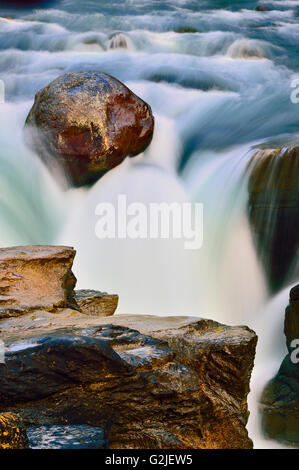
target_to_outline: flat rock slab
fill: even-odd
[[[67,307],[78,308],[74,299],[74,288],[76,283],[76,279],[71,270],[75,253],[73,248],[61,246],[23,246],[19,247],[4,248],[0,249],[0,318],[20,315],[38,309],[45,309],[54,310]]]
[[[27,430],[27,434],[29,441],[29,447],[33,449],[104,449],[108,447],[108,444],[105,435],[104,430],[101,428],[92,427],[87,425],[67,425],[63,426],[49,426],[29,427]]]
[[[118,315],[111,317],[95,317],[67,309],[57,314],[41,311],[34,315],[28,314],[18,318],[10,318],[0,321],[1,338],[5,338],[6,350],[6,364],[0,364],[0,401],[3,411],[18,413],[29,427],[84,424],[103,428],[112,448],[148,448],[152,449],[191,448],[252,448],[252,443],[247,434],[246,423],[248,418],[247,397],[257,338],[255,334],[246,327],[229,327],[215,322],[194,317],[163,317],[135,315]]]

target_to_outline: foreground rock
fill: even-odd
[[[81,311],[89,315],[102,316],[110,316],[114,314],[117,308],[119,299],[118,295],[113,294],[109,294],[105,292],[101,292],[93,290],[77,290],[76,292],[75,299]]]
[[[74,288],[76,283],[76,279],[71,270],[75,254],[75,250],[69,247],[37,246],[24,246],[22,247],[16,247],[0,249],[0,318],[11,316],[20,315],[30,311],[41,309],[55,310],[68,307],[74,308],[78,308],[74,298]]]
[[[71,183],[77,186],[93,183],[108,171],[121,163],[126,156],[135,156],[142,152],[150,144],[153,133],[154,121],[151,108],[124,85],[113,77],[100,72],[84,72],[80,73],[67,73],[59,77],[36,94],[34,104],[26,120],[28,142],[45,161],[52,170],[54,159],[64,170]]]
[[[27,434],[29,441],[29,447],[33,449],[103,449],[107,448],[108,444],[105,438],[104,432],[102,428],[96,428],[85,425],[74,425],[70,426],[46,426],[32,427],[27,429]]]
[[[290,291],[290,303],[286,310],[285,327],[286,340],[289,353],[285,358],[276,376],[265,388],[261,401],[262,405],[263,427],[266,435],[277,440],[287,443],[295,445],[299,447],[299,284]]]
[[[0,450],[7,449],[24,449],[28,448],[29,444],[28,439],[26,434],[26,430],[24,426],[23,421],[20,416],[12,413],[2,413],[0,416]]]
[[[248,213],[257,248],[269,281],[269,287],[274,291],[280,289],[284,284],[289,283],[298,277],[299,243],[299,144],[290,144],[287,149],[276,147],[257,150],[253,156],[249,166],[249,181],[248,185],[249,199]]]
[[[6,364],[0,364],[0,401],[2,409],[20,414],[28,427],[83,424],[104,429],[111,448],[252,448],[245,426],[248,418],[247,397],[256,344],[256,335],[246,327],[228,327],[209,320],[204,320],[192,317],[165,317],[121,315],[101,318],[70,310],[64,310],[59,315],[48,312],[40,312],[41,321],[33,323],[31,314],[2,320],[0,324],[2,337],[6,339]]]

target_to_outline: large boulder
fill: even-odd
[[[299,284],[290,291],[290,303],[286,310],[285,323],[285,331],[287,347],[289,352],[283,361],[277,374],[267,385],[264,390],[261,401],[263,429],[266,435],[271,438],[294,445],[299,447]],[[293,343],[296,339],[296,344]]]
[[[27,427],[87,425],[103,429],[111,448],[169,448],[252,448],[252,443],[245,429],[248,417],[247,397],[255,353],[256,335],[246,327],[228,327],[212,321],[189,317],[166,317],[122,315],[101,318],[67,310],[58,314],[43,312],[43,321],[37,323],[33,332],[31,314],[1,320],[1,330],[7,346],[6,364],[0,364],[0,406],[3,410],[21,414]]]
[[[261,148],[254,153],[248,167],[249,177],[248,187],[249,199],[248,214],[257,248],[265,270],[271,290],[277,291],[287,283],[288,284],[298,277],[299,223],[299,144],[289,144],[287,148],[276,147],[268,148]]]
[[[153,135],[154,121],[150,106],[137,96],[123,84],[111,76],[97,72],[65,73],[53,81],[48,86],[37,92],[34,104],[26,120],[26,134],[28,142],[46,163],[52,169],[57,161],[63,168],[67,177],[73,185],[79,186],[93,183],[109,170],[117,166],[128,156],[135,156],[142,152],[150,143]]]
[[[79,308],[76,303],[74,289],[76,283],[76,279],[71,270],[75,254],[75,250],[73,248],[61,246],[42,246],[25,246],[6,248],[0,248],[0,318],[12,316],[21,315],[27,312],[40,309],[55,310],[68,307],[73,308]]]

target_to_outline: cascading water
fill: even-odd
[[[63,243],[75,246],[78,252],[74,270],[80,286],[116,292],[120,295],[119,313],[192,315],[206,317],[228,324],[247,324],[259,334],[259,342],[249,401],[251,415],[248,427],[257,447],[276,446],[262,438],[256,406],[266,380],[273,376],[285,354],[282,322],[290,286],[271,299],[263,269],[257,254],[247,216],[248,194],[248,164],[252,155],[252,146],[276,135],[298,133],[298,110],[290,100],[291,84],[298,70],[298,1],[266,1],[271,11],[255,12],[256,1],[236,2],[179,0],[108,1],[84,0],[57,0],[39,10],[2,8],[0,15],[11,19],[0,18],[0,77],[5,83],[6,103],[0,105],[0,200],[1,246],[36,243]],[[59,186],[60,177],[53,178],[35,155],[28,150],[23,141],[22,128],[36,91],[65,71],[99,70],[111,74],[125,83],[152,106],[156,121],[155,138],[145,154],[128,161],[106,175],[89,189],[70,189]],[[96,216],[95,209],[99,201],[116,203],[118,194],[125,194],[129,202],[202,202],[204,206],[204,244],[199,251],[184,250],[182,240],[98,240],[95,235]]]

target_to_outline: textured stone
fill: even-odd
[[[28,142],[52,169],[53,165],[53,160],[57,161],[72,184],[79,186],[93,183],[108,171],[121,163],[126,156],[135,156],[142,152],[150,143],[153,135],[154,121],[150,107],[123,84],[111,76],[98,72],[83,72],[79,73],[67,73],[57,78],[36,94],[34,104],[26,120],[26,134]]]
[[[118,304],[118,295],[114,294],[110,294],[103,292],[92,290],[77,290],[76,292],[75,299],[78,305],[82,312],[89,315],[102,316],[111,316],[114,314]]]
[[[19,247],[4,248],[0,249],[0,318],[21,314],[39,309],[48,309],[52,310],[69,307],[78,308],[74,299],[74,287],[76,283],[76,279],[71,270],[75,253],[74,248],[59,246],[25,246]]]
[[[24,449],[28,448],[29,443],[27,437],[25,428],[21,417],[15,414],[11,413],[2,413],[0,416],[0,449]]]
[[[43,426],[85,424],[103,428],[112,448],[252,448],[252,443],[247,434],[246,425],[248,414],[246,398],[249,390],[249,382],[255,353],[256,335],[246,327],[228,327],[212,321],[189,317],[165,317],[122,315],[99,318],[67,310],[57,315],[47,312],[42,314],[47,323],[37,325],[34,334],[30,328],[32,321],[30,316],[6,319],[1,322],[1,330],[8,344],[8,356],[5,367],[0,366],[2,376],[0,382],[1,406],[22,416],[27,426]],[[17,343],[33,341],[37,346],[17,351]],[[16,327],[22,340],[16,340]],[[47,334],[47,339],[37,339]]]

